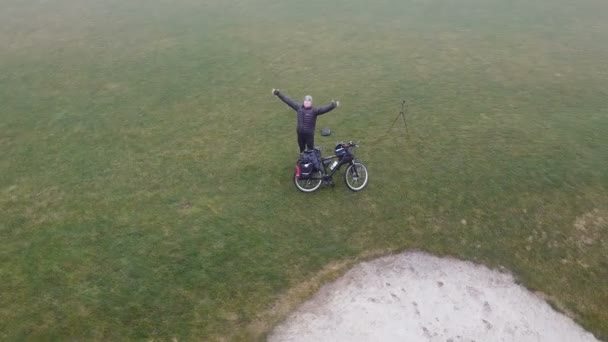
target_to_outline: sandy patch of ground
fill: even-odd
[[[577,341],[599,341],[569,318],[553,309],[543,300],[515,282],[511,275],[488,269],[483,266],[450,258],[440,258],[421,252],[408,252],[359,264],[336,281],[323,287],[312,299],[305,303],[273,331],[268,341],[431,341],[435,342],[530,341],[572,342]]]

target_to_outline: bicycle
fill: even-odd
[[[294,176],[294,183],[297,189],[303,192],[309,193],[318,190],[322,184],[329,185],[334,185],[333,180],[333,175],[344,165],[348,165],[344,174],[344,179],[348,188],[353,191],[360,191],[368,184],[368,174],[367,167],[362,163],[357,160],[352,150],[359,145],[351,141],[348,143],[338,143],[335,148],[335,155],[323,158],[321,155],[321,148],[315,147],[314,151],[304,151],[309,153],[312,152],[320,161],[320,166],[312,170],[309,176],[304,177],[299,161],[296,165],[296,170]],[[328,166],[330,171],[328,174]]]

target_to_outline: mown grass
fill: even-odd
[[[321,283],[360,256],[414,248],[510,268],[527,287],[543,292],[550,302],[601,338],[608,339],[608,239],[608,112],[607,108],[608,4],[603,1],[377,1],[256,1],[224,3],[217,1],[3,1],[0,13],[0,117],[0,337],[6,340],[259,339],[284,313],[279,306],[291,307]],[[370,167],[371,185],[361,193],[349,193],[343,183],[310,195],[298,194],[290,179],[297,150],[293,113],[269,94],[274,86],[297,98],[312,93],[317,104],[340,98],[343,106],[320,119],[319,125],[333,128],[333,137],[316,139],[327,148],[339,140],[360,140],[359,156]],[[408,104],[409,135],[405,139],[398,127],[385,134],[404,97]]]

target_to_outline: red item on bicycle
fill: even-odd
[[[296,166],[296,178],[299,179],[300,177],[300,166],[298,163]]]

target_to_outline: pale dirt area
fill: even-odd
[[[303,304],[272,332],[268,341],[349,341],[402,341],[406,342],[427,341],[437,342],[542,341],[559,342],[598,341],[593,335],[585,331],[570,318],[556,311],[541,298],[516,283],[512,275],[471,263],[450,258],[439,258],[422,252],[409,252],[359,264],[333,283],[327,284],[312,298]]]

